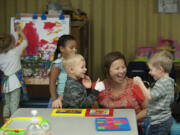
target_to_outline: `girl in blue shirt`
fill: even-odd
[[[57,43],[57,47],[55,51],[54,57],[54,61],[52,62],[50,74],[49,81],[49,88],[51,97],[49,103],[48,107],[51,108],[58,108],[62,107],[62,103],[60,97],[64,91],[65,83],[67,79],[67,74],[64,69],[62,65],[62,59],[67,55],[71,54],[75,54],[77,51],[77,43],[72,35],[64,35],[60,37]],[[56,86],[57,84],[57,88]]]

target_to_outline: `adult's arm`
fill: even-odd
[[[138,113],[136,115],[136,119],[138,120],[142,119],[147,116],[146,112],[147,114],[147,106],[148,102],[146,98],[141,104],[142,110]]]
[[[133,94],[136,98],[136,99],[141,107],[142,108],[141,111],[136,114],[136,119],[138,120],[143,118],[146,117],[147,107],[148,101],[145,97],[141,89],[139,89],[141,88],[136,85],[134,85],[133,90]]]

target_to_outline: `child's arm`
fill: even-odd
[[[63,96],[65,94],[61,94],[56,100],[55,99],[53,103],[52,101],[52,107],[55,108],[62,108],[62,104]]]
[[[63,99],[64,93],[63,95],[63,92],[59,98],[62,102]]]
[[[52,102],[52,108],[62,108],[62,100],[59,98],[58,98]]]
[[[68,85],[68,83],[66,84],[67,86],[64,93],[63,102],[63,108],[90,108],[94,103],[94,102],[96,99],[100,91],[105,90],[100,86],[102,82],[98,82],[95,87],[95,90],[91,90],[89,94],[88,95],[87,97],[86,93],[83,91],[85,91],[84,86],[83,88],[81,84],[75,83],[73,84],[71,80]],[[87,80],[85,81],[84,79],[85,83]]]
[[[63,108],[91,108],[91,107],[96,99],[99,93],[99,92],[94,90],[90,92],[88,96],[86,94],[84,91],[85,91],[84,87],[80,87],[80,85],[73,85],[69,87],[66,87],[64,94],[63,101]]]
[[[135,77],[133,78],[134,84],[135,84],[139,86],[148,100],[151,100],[152,99],[150,93],[150,89],[147,89],[144,84],[140,77]]]
[[[20,36],[24,39],[22,40],[27,40],[27,39],[24,33],[23,33],[21,28],[19,24],[17,24],[15,25],[15,29],[18,33],[19,31]]]
[[[57,108],[62,107],[62,104],[60,100],[59,99],[58,97],[57,99],[56,90],[56,83],[58,78],[59,72],[60,74],[60,69],[58,67],[57,68],[55,64],[53,64],[51,70],[49,80],[49,87],[50,93],[52,100],[52,106],[53,108]]]
[[[19,45],[17,47],[15,47],[16,51],[20,56],[25,48],[28,46],[28,42],[27,42],[27,39],[24,33],[23,32],[19,24],[17,24],[15,25],[15,29],[18,32],[20,37],[23,39],[21,43],[21,40],[17,42],[21,44]],[[15,46],[15,45],[14,46]]]
[[[66,86],[68,87],[65,87],[63,101],[63,108],[88,108],[92,106],[98,95],[100,91],[105,90],[101,87],[100,86],[102,82],[97,82],[96,87],[95,85],[95,90],[90,90],[90,92],[87,97],[84,86],[85,87],[89,89],[91,88],[91,80],[90,78],[86,76],[82,81],[84,88],[80,83],[69,81],[66,82]]]

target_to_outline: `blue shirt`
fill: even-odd
[[[67,79],[67,74],[62,65],[62,60],[61,59],[57,59],[51,63],[53,64],[51,65],[55,64],[57,68],[58,67],[60,70],[60,72],[58,77],[57,86],[56,92],[59,97],[64,91],[65,84]]]

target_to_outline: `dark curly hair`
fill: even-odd
[[[54,59],[55,61],[58,57],[58,54],[61,53],[60,50],[60,46],[65,47],[67,42],[67,41],[71,40],[75,40],[75,38],[71,35],[63,35],[58,39],[57,46],[57,47],[54,54]]]

